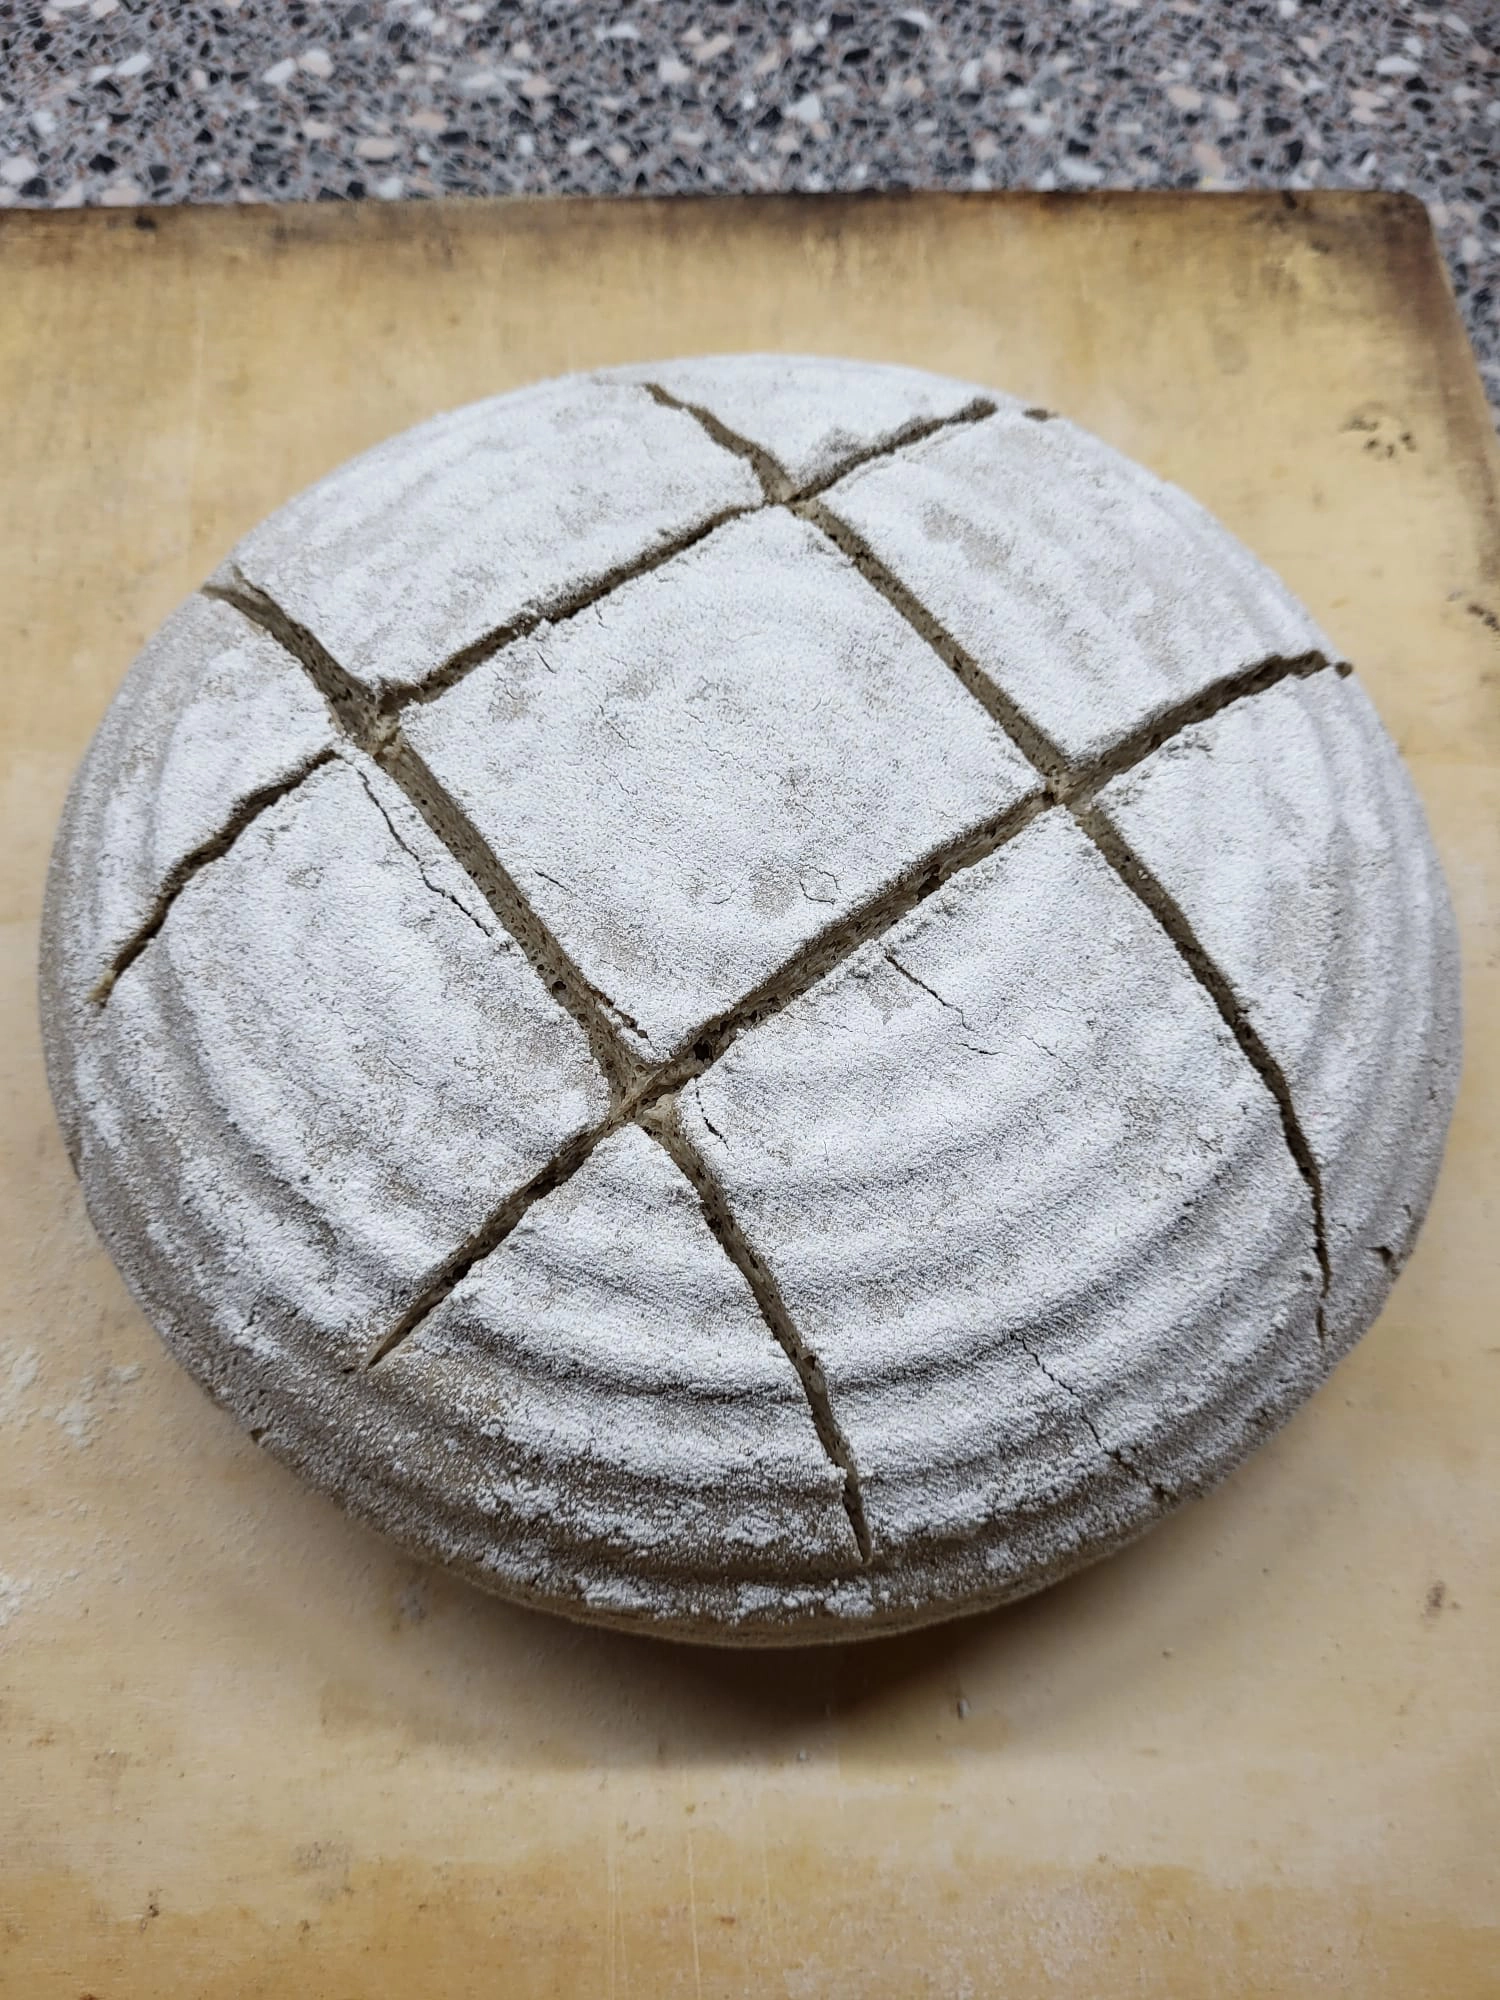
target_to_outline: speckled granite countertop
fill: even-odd
[[[1500,61],[1496,0],[1467,0],[1444,9],[1362,0],[1075,0],[1010,7],[956,0],[913,6],[798,6],[774,0],[641,0],[628,4],[287,0],[56,0],[0,7],[0,205],[404,198],[448,194],[873,188],[1350,186],[1410,189],[1429,203],[1491,395],[1500,408]]]

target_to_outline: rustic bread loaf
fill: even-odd
[[[1349,665],[1272,576],[1189,499],[1065,422],[963,383],[868,364],[744,356],[572,377],[440,417],[344,466],[256,529],[139,656],[77,776],[54,853],[42,945],[51,1086],[94,1221],[142,1304],[178,1355],[267,1448],[411,1547],[506,1595],[578,1616],[722,1642],[793,1643],[921,1622],[1018,1596],[1116,1546],[1219,1478],[1317,1385],[1377,1313],[1428,1204],[1451,1104],[1460,1042],[1453,921],[1419,804]]]

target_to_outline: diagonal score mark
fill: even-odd
[[[1227,676],[1203,690],[1161,710],[1091,762],[1074,765],[1060,784],[1061,797],[1069,804],[1091,796],[1190,727],[1210,719],[1238,701],[1264,693],[1290,678],[1308,678],[1325,670],[1347,678],[1353,671],[1349,663],[1314,650],[1294,656],[1274,655]]]
[[[642,1065],[619,1031],[622,1024],[640,1034],[639,1026],[584,975],[534,909],[512,877],[431,770],[399,733],[397,710],[408,701],[425,701],[445,691],[481,660],[549,619],[556,622],[591,608],[628,582],[658,569],[732,519],[759,509],[741,507],[716,517],[675,542],[646,553],[550,608],[484,637],[420,683],[390,687],[378,698],[345,670],[311,630],[291,617],[273,597],[234,567],[234,585],[206,585],[203,594],[230,605],[267,632],[303,665],[345,735],[392,776],[435,834],[466,871],[557,998],[578,1021],[614,1093],[625,1093],[640,1082]],[[861,468],[946,429],[982,421],[996,413],[997,405],[982,396],[947,416],[914,420],[878,442],[849,454],[824,475],[791,497],[799,502]],[[713,427],[711,433],[722,446],[756,462],[770,506],[773,482],[790,485],[775,460],[698,406],[679,402],[657,384],[642,384],[647,393]],[[739,1030],[731,1028],[720,1048]]]
[[[1321,1170],[1300,1121],[1286,1073],[1248,1017],[1232,985],[1199,938],[1181,906],[1098,807],[1086,806],[1072,809],[1072,817],[1125,884],[1154,917],[1209,998],[1277,1105],[1288,1150],[1309,1192],[1313,1213],[1315,1251],[1320,1275],[1320,1298],[1316,1318],[1320,1340],[1326,1336],[1326,1305],[1331,1283],[1331,1264]]]
[[[701,1023],[668,1058],[644,1074],[626,1105],[628,1115],[708,1070],[743,1033],[775,1017],[872,940],[885,934],[958,874],[989,858],[1057,802],[1040,788],[958,836],[927,851],[867,901],[813,935],[766,978],[727,1009]]]
[[[341,733],[381,768],[394,782],[456,864],[464,871],[555,999],[578,1023],[615,1099],[634,1085],[641,1067],[616,1024],[625,1018],[584,974],[531,905],[513,877],[428,766],[403,737],[398,726],[332,656],[310,630],[296,622],[265,591],[241,578],[235,587],[212,586],[205,592],[228,604],[265,631],[296,659],[322,694]]]
[[[978,663],[850,525],[819,500],[793,502],[792,511],[818,529],[943,662],[1050,785],[1062,783],[1068,763],[1060,747],[986,675]]]
[[[746,1283],[767,1326],[798,1376],[820,1444],[829,1460],[843,1475],[843,1502],[863,1565],[872,1561],[873,1546],[858,1469],[851,1446],[833,1410],[829,1388],[820,1364],[798,1331],[777,1282],[736,1221],[723,1188],[680,1125],[674,1101],[661,1102],[637,1121],[661,1146],[693,1187],[709,1230]]]
[[[1095,758],[1069,761],[1059,744],[1015,702],[847,522],[821,502],[797,502],[791,509],[820,529],[941,660],[1041,774],[1055,797],[1064,804],[1091,795],[1193,725],[1207,720],[1237,701],[1266,692],[1288,678],[1305,678],[1327,669],[1345,678],[1353,671],[1348,663],[1313,650],[1299,655],[1271,655],[1235,671],[1178,702],[1162,708]]]
[[[560,1185],[601,1139],[627,1120],[642,1122],[658,1100],[709,1070],[740,1035],[770,1019],[802,996],[867,943],[877,940],[932,897],[949,880],[990,857],[1044,813],[1061,803],[1046,787],[969,832],[935,849],[857,911],[825,928],[781,965],[778,971],[725,1012],[703,1022],[677,1052],[639,1077],[610,1118],[588,1136],[587,1150],[546,1187]],[[1114,750],[1097,764],[1074,766],[1067,782],[1070,808],[1076,814],[1099,786],[1151,755],[1168,739],[1145,741],[1143,733],[1134,738],[1139,753],[1127,759]],[[1240,674],[1205,692],[1182,728],[1266,690],[1255,674]],[[500,1222],[513,1197],[508,1197],[475,1235],[483,1244],[463,1264],[463,1271],[502,1241],[509,1229]],[[381,1356],[391,1351],[447,1291],[441,1289],[432,1302],[403,1316],[399,1331],[380,1345]]]
[[[532,1206],[569,1180],[622,1120],[614,1115],[565,1144],[534,1176],[497,1206],[433,1273],[393,1326],[369,1348],[362,1366],[372,1368],[402,1344],[430,1314],[440,1307],[474,1267],[505,1241]]]
[[[834,1415],[822,1370],[795,1328],[775,1281],[732,1218],[727,1200],[708,1167],[681,1129],[672,1104],[660,1104],[640,1114],[635,1122],[665,1150],[693,1188],[709,1231],[745,1280],[761,1316],[798,1375],[820,1445],[843,1476],[842,1498],[862,1564],[871,1561],[872,1541],[852,1449]],[[532,1178],[494,1210],[435,1271],[398,1320],[368,1351],[362,1364],[351,1364],[344,1372],[376,1367],[402,1346],[485,1258],[500,1248],[532,1207],[566,1183],[584,1164],[600,1144],[626,1120],[618,1112],[566,1144]]]
[[[654,572],[697,546],[731,521],[761,511],[762,503],[720,509],[702,522],[609,569],[583,588],[560,594],[538,608],[489,631],[445,659],[436,669],[416,680],[387,684],[380,698],[381,713],[392,714],[411,703],[425,704],[442,695],[500,650],[544,627],[566,622],[591,609],[629,583]]]
[[[293,770],[246,796],[213,835],[198,845],[169,870],[145,919],[117,950],[108,967],[88,996],[95,1005],[104,1007],[118,981],[161,930],[178,897],[201,870],[227,853],[239,836],[267,810],[294,791],[337,755],[332,746],[322,749]]]
[[[978,397],[955,412],[939,417],[914,419],[875,443],[852,452],[827,471],[806,483],[789,497],[795,501],[811,501],[851,474],[945,430],[978,423],[996,415],[999,406],[989,398]]]

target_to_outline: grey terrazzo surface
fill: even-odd
[[[421,4],[421,0],[222,0],[216,5],[120,0],[56,0],[0,8],[0,205],[415,198],[443,194],[1030,187],[1379,187],[1411,190],[1429,203],[1494,406],[1500,404],[1500,61],[1495,0],[1437,8],[1359,0],[1253,0],[1217,6],[1182,0],[1077,0],[1020,7],[937,0],[916,8],[636,0],[638,4]]]

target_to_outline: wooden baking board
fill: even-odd
[[[949,1996],[1471,1996],[1500,1994],[1500,1664],[1500,834],[1500,520],[1495,443],[1423,211],[1409,199],[1334,195],[364,206],[0,216],[0,643],[5,841],[0,1436],[0,1991],[26,2000],[598,1995]],[[1427,799],[1465,930],[1469,1060],[1446,1169],[1423,1241],[1383,1320],[1310,1408],[1223,1489],[1125,1555],[1018,1609],[920,1636],[810,1655],[723,1656],[581,1630],[494,1604],[396,1555],[253,1448],[166,1357],[92,1237],[48,1110],[34,1023],[33,961],[43,865],[68,776],[136,647],[245,528],[347,454],[438,409],[570,367],[750,346],[849,353],[947,369],[1063,410],[1194,492],[1284,575],[1358,662]]]

